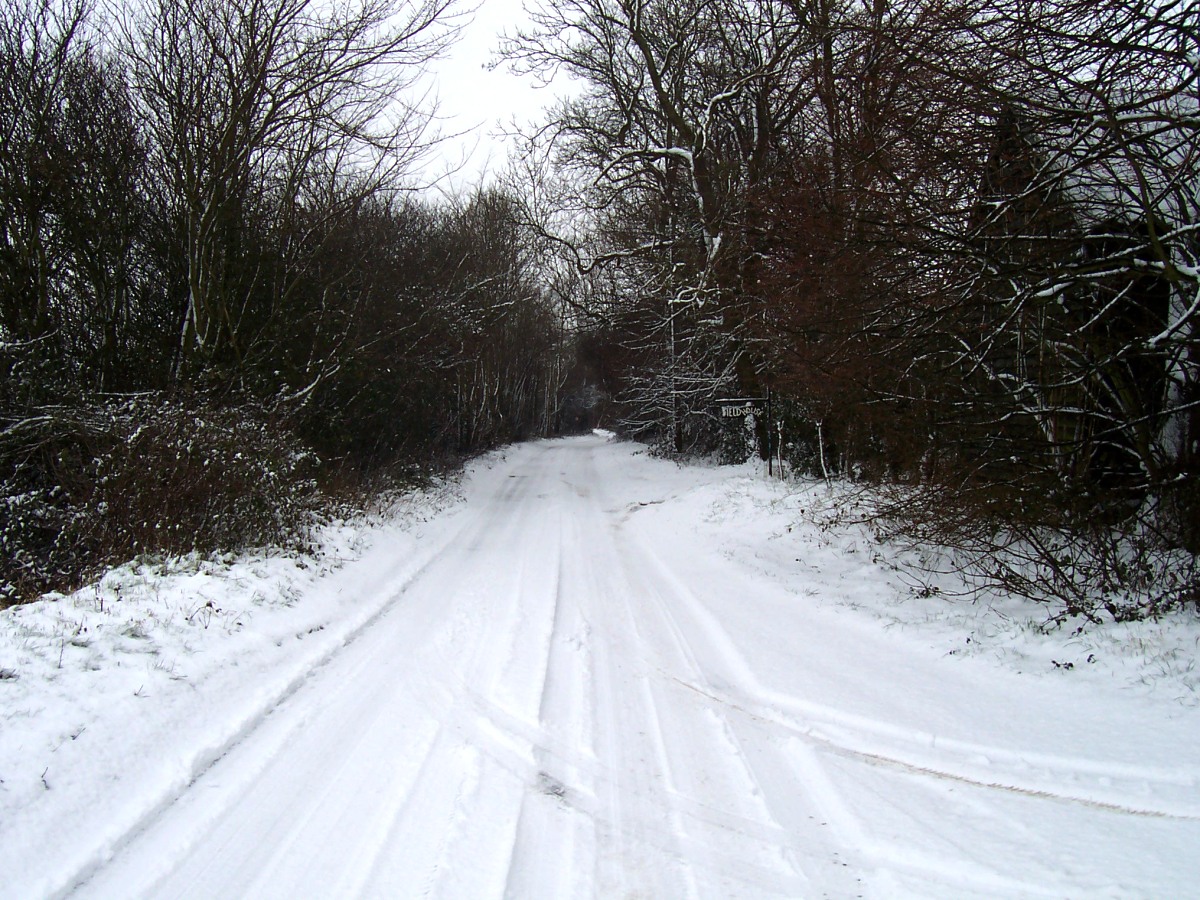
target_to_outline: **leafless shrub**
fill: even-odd
[[[1157,529],[1158,514],[1148,509],[1114,523],[1095,519],[1085,522],[1011,495],[1002,498],[997,490],[955,492],[942,487],[892,485],[872,491],[880,500],[868,518],[879,538],[937,550],[935,563],[926,553],[923,564],[939,573],[951,572],[963,577],[973,594],[997,590],[1047,605],[1053,617],[1081,615],[1093,621],[1146,619],[1191,606],[1200,609],[1200,568],[1195,557]]]
[[[86,408],[43,408],[0,433],[0,459],[13,472],[0,486],[5,515],[0,520],[0,601],[10,603],[48,589],[70,587],[101,566],[145,554],[165,555],[230,550],[298,539],[315,500],[316,458],[299,446],[286,430],[253,405],[222,407],[201,401],[184,402],[147,396]]]

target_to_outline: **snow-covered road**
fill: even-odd
[[[1179,896],[1200,886],[1200,768],[1196,764],[1197,712],[1179,707],[1177,716],[1115,687],[1020,675],[986,660],[949,657],[848,607],[820,603],[809,590],[727,544],[736,521],[706,530],[689,522],[675,499],[717,476],[649,459],[634,446],[590,437],[520,446],[467,481],[465,505],[427,529],[421,563],[386,587],[365,582],[362,591],[387,590],[379,612],[293,686],[188,787],[120,844],[117,854],[75,889],[78,897],[406,897],[481,898],[984,897]],[[880,580],[847,589],[880,590]]]

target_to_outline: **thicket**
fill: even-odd
[[[441,0],[325,4],[300,0],[154,0],[107,16],[80,0],[18,0],[0,9],[0,605],[75,584],[99,566],[140,554],[175,554],[299,540],[311,514],[339,492],[364,491],[501,442],[552,432],[562,425],[561,389],[568,375],[569,340],[509,193],[491,189],[435,205],[415,199],[406,176],[429,143],[430,110],[404,101],[411,81],[453,31]]]
[[[509,57],[532,71],[568,70],[584,87],[555,113],[536,150],[578,187],[527,209],[528,216],[563,241],[591,356],[626,428],[671,452],[713,452],[726,440],[712,401],[720,396],[774,396],[791,465],[810,474],[851,478],[886,489],[878,523],[888,534],[950,546],[973,576],[1070,611],[1121,617],[1155,614],[1199,600],[1196,558],[1200,548],[1200,101],[1200,8],[1195,3],[1130,0],[556,0],[537,7],[532,27],[509,41]]]

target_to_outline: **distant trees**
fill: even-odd
[[[125,477],[114,468],[124,434],[165,472],[194,473],[199,446],[237,466],[228,442],[254,438],[276,475],[247,469],[231,482],[290,486],[275,506],[299,510],[298,484],[344,482],[584,421],[596,408],[672,453],[717,451],[728,437],[712,409],[715,395],[774,392],[793,466],[893,485],[897,499],[883,518],[903,532],[960,546],[996,579],[1079,607],[1089,584],[1107,584],[1114,614],[1140,614],[1195,595],[1200,534],[1200,407],[1199,10],[1191,3],[1151,0],[573,0],[537,5],[530,30],[509,40],[509,59],[532,72],[567,71],[582,89],[553,114],[508,184],[435,207],[410,197],[404,173],[426,147],[430,110],[404,101],[404,88],[453,30],[446,0],[364,0],[332,6],[308,0],[153,0],[107,18],[80,0],[18,0],[0,10],[0,447],[7,596],[79,577],[88,551],[139,551],[163,531],[144,518],[102,531],[77,527]]]
[[[332,5],[304,0],[253,0],[239,4],[154,0],[106,18],[81,0],[19,0],[0,9],[0,602],[77,580],[96,563],[139,553],[177,552],[288,538],[324,490],[408,474],[437,459],[556,429],[568,341],[513,195],[497,189],[438,206],[413,199],[407,173],[430,144],[431,111],[406,93],[424,63],[452,37],[453,16],[444,0],[370,0]]]
[[[307,0],[251,0],[237,5],[208,0],[159,0],[129,9],[119,24],[121,49],[155,153],[154,164],[183,259],[186,283],[177,366],[182,374],[214,364],[237,368],[254,356],[272,314],[285,314],[295,280],[304,278],[304,267],[288,266],[289,242],[310,240],[365,199],[396,190],[396,178],[420,151],[429,111],[406,107],[403,98],[423,63],[435,54],[448,35],[442,23],[449,0],[369,0],[330,7]]]
[[[356,277],[370,288],[358,295],[349,332],[336,337],[350,349],[328,348],[337,365],[304,399],[298,417],[318,442],[370,465],[401,459],[425,459],[432,453],[461,453],[555,431],[560,388],[568,360],[561,314],[543,287],[537,262],[514,214],[516,200],[500,190],[481,191],[438,209],[414,201],[364,212],[362,227],[347,236],[354,243]]]
[[[620,318],[628,355],[637,361],[624,386],[628,421],[644,433],[665,434],[677,451],[711,444],[715,432],[702,416],[715,390],[731,384],[735,367],[745,381],[753,378],[737,329],[713,324],[740,318],[736,300],[745,276],[752,232],[745,217],[747,193],[769,175],[781,137],[797,111],[796,72],[811,49],[810,37],[781,3],[707,0],[668,3],[657,0],[579,0],[539,6],[533,13],[534,28],[510,41],[510,58],[535,71],[563,68],[586,86],[580,98],[564,106],[552,129],[563,165],[588,186],[576,196],[598,221],[590,262],[618,271],[620,305],[606,311]]]
[[[579,99],[559,110],[550,128],[563,167],[587,187],[580,192],[596,226],[579,257],[593,282],[601,269],[621,300],[597,305],[597,333],[619,348],[627,419],[682,450],[680,436],[711,422],[708,401],[718,390],[777,392],[795,464],[905,486],[889,518],[914,533],[935,522],[941,539],[993,550],[1040,545],[1041,588],[1076,603],[1088,580],[1143,598],[1142,609],[1192,596],[1200,537],[1197,351],[1197,188],[1200,183],[1200,102],[1197,98],[1200,16],[1195,4],[1128,0],[692,0],[581,0],[543,8],[534,31],[515,38],[510,49],[518,64],[565,67],[587,85]],[[1152,545],[1167,555],[1182,547],[1189,562],[1166,566],[1181,576],[1161,589],[1129,576]]]
[[[123,389],[131,370],[140,370],[156,354],[154,328],[146,321],[157,292],[150,208],[143,200],[147,186],[147,144],[140,133],[120,67],[95,48],[95,36],[83,3],[23,0],[0,11],[0,347],[4,363],[20,372],[21,392],[41,383],[51,397],[66,389]]]

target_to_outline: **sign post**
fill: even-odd
[[[722,418],[741,417],[749,415],[761,415],[767,412],[769,400],[762,398],[718,398],[716,402]]]
[[[730,398],[717,398],[715,402],[722,418],[741,418],[751,415],[758,417],[765,415],[765,429],[767,446],[768,472],[769,476],[773,476],[772,418],[771,399],[771,393],[769,389],[765,398],[750,398],[746,397]]]

